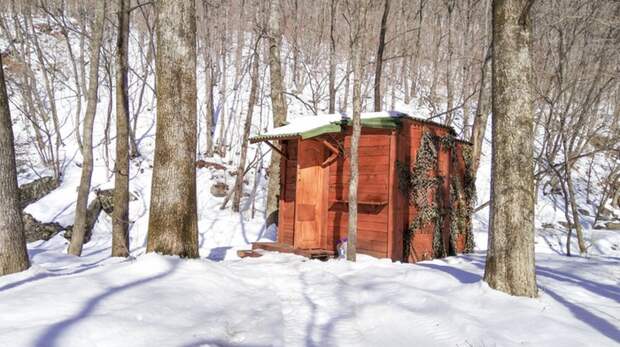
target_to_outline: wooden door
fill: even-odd
[[[322,241],[325,233],[327,217],[327,179],[328,181],[327,170],[320,166],[325,159],[325,150],[324,145],[317,141],[309,140],[301,140],[299,144],[295,210],[295,220],[294,247],[306,249],[313,248],[323,248]]]

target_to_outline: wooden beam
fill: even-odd
[[[264,142],[283,157],[288,160],[289,159],[287,155],[283,152],[275,145],[273,144],[269,141],[264,141]]]
[[[325,141],[324,139],[320,141],[333,153],[320,165],[324,168],[331,164],[340,154],[339,150],[334,146],[326,140]]]

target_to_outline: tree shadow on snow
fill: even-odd
[[[568,283],[586,290],[596,295],[610,299],[616,302],[620,302],[620,291],[617,287],[596,282],[568,273],[557,271],[540,265],[536,265],[536,275],[539,277],[544,277],[555,281]],[[539,288],[556,301],[568,308],[575,317],[616,342],[620,342],[620,330],[613,324],[598,316],[576,303],[570,302],[559,294],[545,286],[539,285]],[[482,280],[481,276],[477,274],[459,269],[448,265],[447,266],[435,264],[419,263],[415,265],[446,272],[464,284],[473,283]],[[473,265],[484,271],[484,259],[477,255],[464,255],[463,258]]]
[[[208,259],[214,261],[221,261],[225,259],[228,250],[232,248],[233,247],[214,247],[216,248],[212,248],[207,256]]]
[[[267,347],[271,345],[248,344],[239,344],[227,342],[219,339],[201,339],[188,344],[183,345],[180,347],[201,347],[205,346],[224,347]]]
[[[92,269],[98,267],[101,262],[107,260],[107,258],[92,263],[86,264],[82,264],[74,269],[77,269],[74,271],[59,273],[54,273],[65,269],[57,269],[47,270],[47,272],[39,273],[27,278],[14,282],[5,285],[0,288],[0,292],[18,287],[25,284],[52,277],[59,277],[75,275]]]
[[[45,332],[37,339],[33,346],[40,347],[49,347],[60,346],[59,339],[62,335],[71,329],[74,325],[87,318],[106,300],[113,296],[129,289],[137,287],[163,278],[173,273],[176,269],[176,265],[171,262],[170,268],[165,271],[155,275],[137,280],[121,285],[110,288],[104,292],[90,299],[79,312],[72,317],[66,319],[49,326]]]
[[[452,276],[459,281],[464,284],[469,284],[479,282],[482,278],[480,275],[450,266],[446,266],[437,264],[425,263],[418,263],[417,266],[419,266],[436,270],[442,271]]]
[[[576,318],[587,324],[599,332],[617,343],[620,343],[620,330],[614,325],[576,304],[567,300],[557,293],[547,287],[539,286],[547,294],[552,298],[566,307],[567,307]]]
[[[620,288],[585,279],[581,277],[568,273],[556,271],[547,267],[537,266],[537,275],[553,279],[557,281],[566,282],[578,286],[591,292],[594,294],[605,297],[620,303]]]

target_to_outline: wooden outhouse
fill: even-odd
[[[358,252],[378,257],[410,262],[463,252],[473,247],[470,223],[473,180],[469,175],[467,155],[471,144],[456,139],[453,129],[441,124],[411,117],[403,113],[393,112],[362,113],[362,130],[359,145],[359,168],[357,246]],[[280,187],[277,243],[269,245],[269,249],[285,248],[318,253],[333,254],[339,241],[347,237],[350,167],[349,158],[351,134],[350,117],[338,114],[300,117],[286,125],[250,139],[252,143],[264,141],[281,154]]]

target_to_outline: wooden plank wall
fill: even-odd
[[[388,227],[389,209],[387,205],[389,201],[389,179],[391,131],[387,130],[364,129],[359,143],[359,173],[358,202],[386,202],[384,206],[358,205],[358,241],[357,248],[359,252],[378,257],[388,257]],[[340,201],[348,201],[348,188],[350,176],[350,163],[348,159],[341,156],[331,164],[329,169],[328,224],[328,234],[333,236],[327,238],[327,249],[334,249],[338,240],[347,237],[348,213],[348,204]],[[332,135],[325,138],[332,143],[339,142],[344,149],[344,153],[349,153],[350,147],[350,132],[343,135]]]
[[[426,130],[437,136],[443,136],[447,134],[447,129],[439,126],[407,120],[403,124],[400,137],[398,158],[404,158],[406,164],[410,167],[415,164],[415,161],[420,144],[423,131]],[[430,223],[420,229],[415,231],[411,241],[409,253],[409,259],[404,259],[404,261],[413,262],[434,258],[433,246],[434,223]],[[450,202],[450,184],[451,154],[449,149],[441,146],[439,153],[438,164],[438,170],[433,170],[432,175],[439,175],[445,177],[439,193],[442,194],[444,205]],[[407,205],[406,212],[401,213],[400,218],[406,221],[403,226],[402,231],[403,234],[417,216],[418,210],[406,199],[404,200]],[[442,237],[446,250],[448,246],[450,223],[449,216],[445,216],[442,228]],[[429,202],[435,198],[434,192],[429,193]]]
[[[288,159],[281,157],[280,188],[280,196],[278,236],[278,242],[293,245],[294,235],[295,213],[296,175],[297,177],[297,164],[298,140],[282,141],[282,151],[287,154]]]

